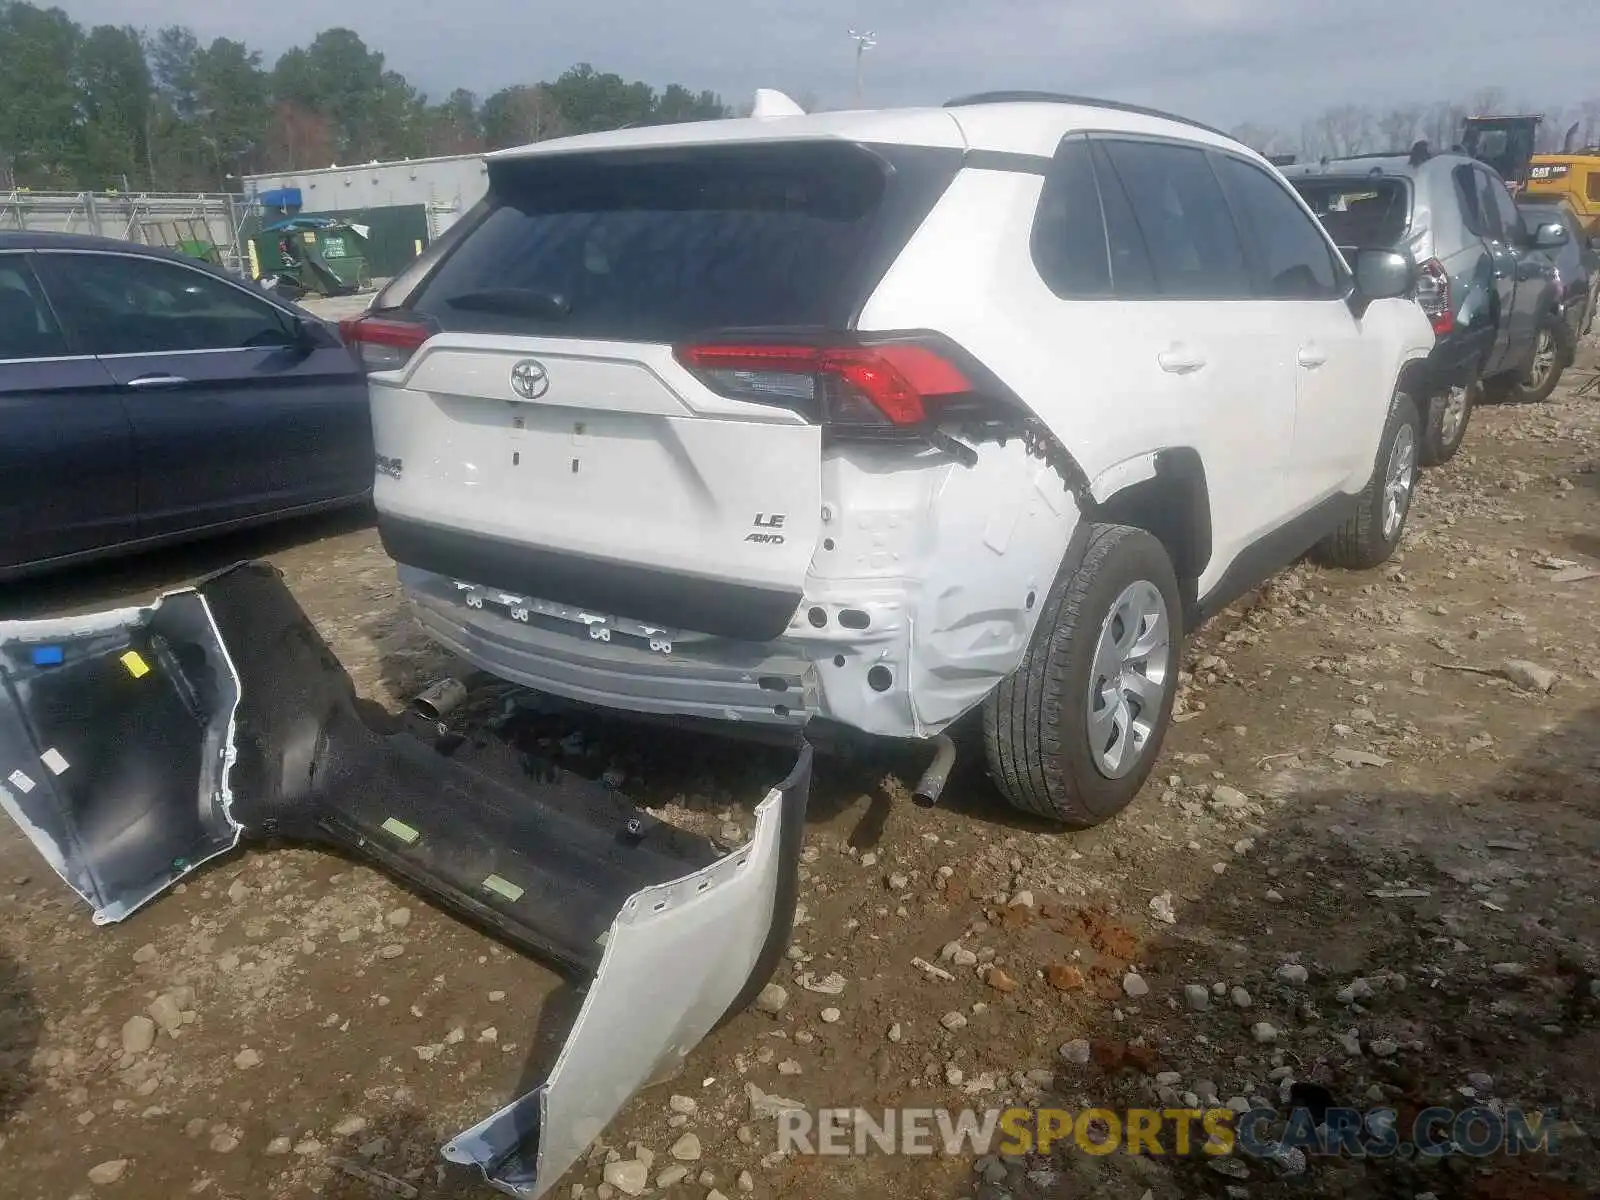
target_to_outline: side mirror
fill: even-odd
[[[1588,242],[1590,249],[1600,253],[1600,234],[1589,237]]]
[[[322,349],[342,345],[341,338],[322,321],[301,316],[293,317],[295,341],[306,350]]]
[[[1372,248],[1357,250],[1352,266],[1355,277],[1356,300],[1364,302],[1407,296],[1414,290],[1417,270],[1415,261],[1410,254],[1393,250]]]
[[[1535,247],[1543,249],[1557,248],[1566,244],[1569,240],[1568,232],[1562,224],[1555,222],[1541,223],[1536,229],[1533,240]]]

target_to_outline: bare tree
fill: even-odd
[[[1458,104],[1450,102],[1438,102],[1429,107],[1422,121],[1422,133],[1435,150],[1447,150],[1461,141],[1467,111]]]
[[[1583,123],[1582,130],[1582,141],[1585,146],[1600,145],[1600,98],[1586,100],[1581,106],[1581,111]]]
[[[1417,139],[1417,131],[1423,120],[1424,110],[1418,105],[1396,106],[1377,119],[1377,128],[1382,149],[1407,152]]]
[[[1503,113],[1506,107],[1506,92],[1500,87],[1491,86],[1480,89],[1472,94],[1469,101],[1472,115],[1494,115]]]
[[[1287,144],[1288,139],[1278,130],[1268,127],[1246,122],[1229,131],[1231,137],[1263,155],[1278,154]]]
[[[1347,157],[1360,154],[1370,149],[1372,141],[1373,117],[1369,109],[1356,105],[1341,105],[1327,110],[1313,122],[1315,139],[1322,153],[1332,157]]]
[[[1581,133],[1581,116],[1576,112],[1560,107],[1549,110],[1545,115],[1545,119],[1537,129],[1535,139],[1535,153],[1558,153],[1562,150],[1567,131],[1576,122]]]

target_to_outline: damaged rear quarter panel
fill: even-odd
[[[933,450],[920,453],[925,469],[909,470],[907,447],[866,443],[833,448],[823,459],[824,535],[807,580],[807,602],[819,602],[829,617],[824,630],[812,628],[803,612],[794,634],[811,641],[836,641],[844,664],[818,653],[820,680],[830,716],[889,736],[934,736],[975,705],[1018,666],[1077,521],[1077,508],[1061,479],[1014,438],[1005,445],[983,444],[973,467],[957,465]],[[854,606],[872,619],[863,632],[839,627],[839,608]],[[867,681],[873,666],[887,667],[895,684],[881,693]]]

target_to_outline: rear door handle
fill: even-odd
[[[168,374],[150,374],[127,379],[127,386],[134,388],[149,388],[182,385],[188,382],[186,378]]]
[[[1162,370],[1168,373],[1183,375],[1201,370],[1206,364],[1205,356],[1184,346],[1175,346],[1158,355],[1158,362]]]
[[[1317,368],[1325,364],[1327,360],[1327,354],[1318,347],[1308,345],[1301,348],[1298,354],[1298,362],[1300,366],[1311,369]]]

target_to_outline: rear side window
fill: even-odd
[[[41,268],[52,297],[80,350],[101,355],[283,347],[294,344],[295,337],[289,316],[271,304],[207,273],[160,259],[110,253],[51,253],[40,256]]]
[[[1067,298],[1103,296],[1111,294],[1112,281],[1104,217],[1088,140],[1077,137],[1062,144],[1043,186],[1032,234],[1032,254],[1041,278],[1057,295]]]
[[[69,352],[62,334],[25,257],[19,254],[0,255],[0,360],[22,360],[64,356]]]
[[[1125,193],[1099,144],[1081,136],[1065,140],[1044,183],[1033,230],[1032,247],[1035,264],[1044,282],[1061,298],[1147,298],[1158,294],[1144,241]]]
[[[409,304],[448,329],[518,332],[635,341],[672,341],[708,330],[742,327],[845,327],[916,223],[881,221],[890,205],[890,173],[881,157],[847,143],[769,144],[504,161],[491,165],[491,210],[417,291]],[[905,187],[919,186],[922,216],[960,166],[958,157],[933,186],[927,172],[907,171]]]
[[[1263,288],[1267,296],[1286,299],[1333,299],[1341,295],[1340,276],[1323,232],[1296,202],[1291,192],[1259,167],[1230,155],[1219,157],[1219,171],[1238,210],[1241,227],[1246,229],[1258,256]]]
[[[1294,186],[1338,246],[1352,248],[1392,248],[1400,242],[1410,224],[1410,204],[1408,190],[1400,180],[1389,178],[1364,179],[1360,181],[1307,178],[1294,180]]]
[[[1239,236],[1226,200],[1203,149],[1166,143],[1107,139],[1104,143],[1107,157],[1126,190],[1162,295],[1175,298],[1240,298],[1252,296],[1253,288]]]

